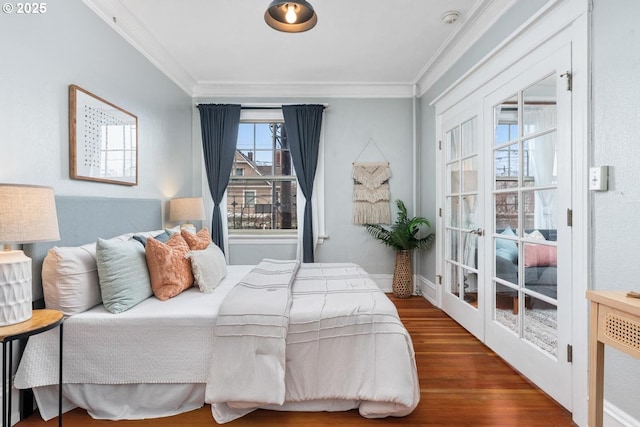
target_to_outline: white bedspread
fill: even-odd
[[[253,266],[229,266],[227,275],[213,293],[203,293],[195,286],[176,297],[163,302],[152,296],[124,313],[112,314],[100,305],[64,320],[64,340],[63,377],[66,384],[88,383],[93,384],[178,383],[205,383],[213,346],[213,330],[219,306],[227,294]],[[26,347],[15,378],[16,388],[29,388],[58,383],[59,344],[58,331],[54,329],[30,338]]]
[[[302,264],[292,287],[286,343],[284,403],[261,404],[252,396],[248,398],[249,408],[240,408],[238,396],[217,396],[212,411],[217,422],[228,421],[252,410],[257,403],[263,408],[283,410],[316,408],[322,410],[341,407],[337,402],[345,402],[344,408],[358,407],[364,417],[404,416],[417,406],[420,394],[411,338],[399,319],[394,305],[360,267],[354,264]],[[113,315],[100,306],[64,320],[64,383],[69,384],[172,384],[185,383],[206,384],[213,354],[215,324],[221,302],[249,270],[251,266],[230,266],[228,275],[213,294],[204,294],[193,288],[168,301],[162,302],[152,297],[126,312]],[[28,388],[58,384],[58,332],[53,330],[30,338],[15,378],[16,388]],[[261,299],[248,298],[251,305],[259,307]],[[247,387],[271,388],[270,384],[263,383]],[[225,405],[225,401],[234,401],[236,408]]]
[[[274,409],[288,408],[298,402],[342,400],[356,401],[361,414],[366,417],[404,416],[410,413],[419,403],[419,388],[412,343],[408,333],[400,321],[395,307],[363,270],[356,264],[301,264],[292,289],[292,300],[287,337],[284,406],[270,401],[256,400],[258,396],[278,395],[281,386],[273,382],[263,382],[263,378],[256,376],[254,383],[240,382],[246,398],[242,399],[236,387],[218,389],[213,400],[207,392],[207,402],[212,403],[212,412],[217,422],[222,423],[235,419],[259,407]],[[220,371],[228,371],[228,377],[241,376],[245,362],[252,374],[253,361],[263,356],[247,340],[248,348],[236,349],[239,358],[232,363],[215,367]],[[248,296],[249,301],[260,301]]]

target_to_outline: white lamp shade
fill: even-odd
[[[28,243],[60,240],[54,192],[52,187],[12,184],[0,184],[0,243],[8,244],[17,243]]]
[[[60,240],[54,192],[51,187],[12,184],[0,184],[0,243],[5,243],[5,250],[0,252],[0,326],[10,325],[28,320],[32,315],[32,290],[31,286],[32,272],[32,261],[20,250],[8,250],[11,244],[31,243],[56,240]]]
[[[201,197],[194,197],[192,198],[175,198],[170,201],[170,221],[180,221],[205,220],[205,215],[203,201]]]

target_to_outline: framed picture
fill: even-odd
[[[125,110],[75,85],[69,85],[69,114],[70,152],[70,178],[131,186],[138,185],[137,124],[137,117]]]

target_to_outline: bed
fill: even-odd
[[[259,408],[278,410],[341,411],[357,408],[362,416],[370,418],[409,415],[418,404],[420,394],[411,338],[397,316],[396,308],[360,266],[349,263],[302,264],[292,260],[265,260],[256,266],[226,266],[226,275],[211,292],[202,292],[198,286],[193,286],[164,302],[153,296],[118,314],[108,311],[105,303],[72,314],[65,319],[63,409],[84,408],[95,419],[135,419],[170,416],[211,404],[213,419],[219,423],[229,422]],[[161,230],[160,201],[145,200],[57,197],[57,204],[62,242],[55,242],[59,247],[84,245],[101,237],[139,235],[143,230]],[[29,339],[14,381],[18,388],[32,388],[42,416],[46,420],[57,416],[57,363],[59,351],[55,333],[44,333]],[[25,249],[34,260],[36,270],[50,247],[36,243]],[[118,224],[113,228],[99,218],[125,218],[128,224]],[[39,282],[34,282],[34,295],[43,295]],[[78,214],[91,205],[91,214]]]

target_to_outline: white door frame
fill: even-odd
[[[441,134],[442,114],[463,100],[490,93],[499,86],[500,79],[494,79],[506,71],[518,74],[518,61],[542,45],[559,47],[570,42],[572,46],[572,94],[573,98],[572,121],[572,147],[573,157],[572,170],[573,222],[572,273],[574,283],[571,301],[574,320],[572,327],[573,355],[572,372],[572,404],[573,420],[579,425],[586,425],[587,417],[588,322],[588,305],[585,295],[587,289],[591,288],[589,269],[591,253],[589,243],[593,240],[588,226],[591,216],[591,202],[588,191],[587,180],[591,149],[589,100],[590,96],[589,41],[589,2],[585,0],[552,0],[435,99],[429,104],[436,107],[436,123],[435,136],[437,141]],[[436,275],[442,275],[443,264],[440,256],[436,265]],[[437,287],[436,304],[441,304],[442,289]],[[436,176],[441,177],[444,171],[437,169]],[[440,201],[442,194],[436,194],[436,200]],[[440,168],[440,163],[436,161],[436,168]],[[436,250],[442,249],[439,245]]]

